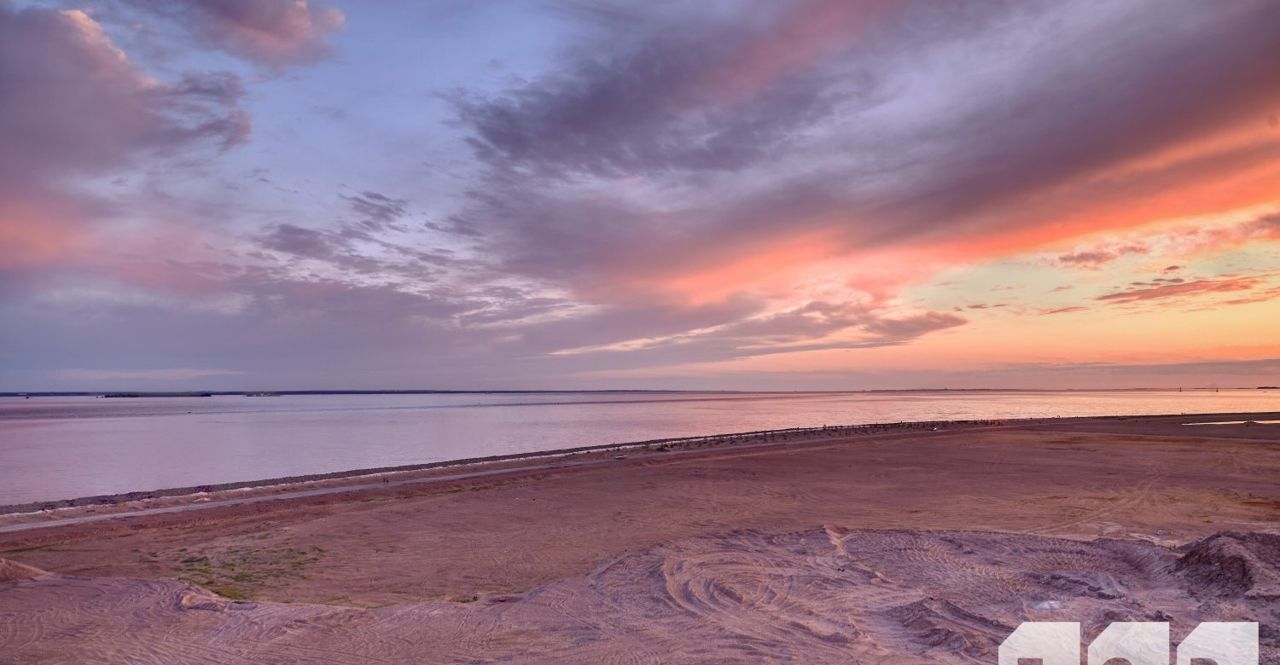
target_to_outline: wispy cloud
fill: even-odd
[[[1087,249],[1061,255],[1057,257],[1058,262],[1067,266],[1084,268],[1096,270],[1100,268],[1105,264],[1125,255],[1136,254],[1147,254],[1150,250],[1144,245],[1130,243],[1121,245],[1102,248]]]
[[[1280,240],[1280,213],[1268,213],[1241,221],[1207,225],[1203,224],[1185,225],[1166,230],[1133,232],[1122,237],[1079,246],[1071,252],[1056,256],[1055,261],[1063,266],[1098,270],[1105,265],[1125,256],[1147,256],[1152,255],[1182,260],[1209,253],[1221,253],[1252,242]],[[1182,264],[1170,264],[1163,268],[1163,272],[1172,273],[1184,268]]]
[[[1180,280],[1152,285],[1146,282],[1131,288],[1098,296],[1095,300],[1114,303],[1131,303],[1145,301],[1169,299],[1210,294],[1227,293],[1252,290],[1261,283],[1259,279],[1251,277],[1229,277],[1217,279],[1203,279],[1184,282]]]

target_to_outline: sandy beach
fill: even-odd
[[[1089,637],[1113,621],[1169,620],[1176,640],[1205,619],[1260,621],[1263,663],[1280,659],[1280,424],[1190,425],[1186,422],[1276,420],[1277,413],[1218,416],[1074,419],[879,431],[817,438],[605,451],[141,499],[0,516],[0,663],[571,662],[613,663],[732,662],[995,663],[995,647],[1020,621],[1081,621]]]

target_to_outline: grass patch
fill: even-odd
[[[240,588],[226,585],[215,584],[208,587],[210,591],[230,600],[250,600],[254,597],[250,593]]]
[[[216,551],[190,552],[181,550],[175,553],[177,573],[175,578],[188,583],[205,587],[224,597],[235,600],[252,599],[265,589],[284,585],[293,580],[306,579],[305,570],[321,560],[325,551],[317,546],[307,549],[287,547],[268,548],[232,547]]]

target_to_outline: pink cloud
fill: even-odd
[[[4,102],[0,104],[0,236],[6,243],[0,254],[0,267],[31,267],[63,258],[86,248],[86,223],[109,207],[74,186],[77,177],[100,175],[126,168],[143,155],[163,155],[202,144],[222,149],[246,140],[249,130],[248,116],[237,106],[242,93],[239,79],[230,74],[190,73],[174,84],[159,83],[133,64],[89,14],[78,10],[17,9],[0,3],[0,80],[6,83]]]
[[[1113,244],[1095,248],[1080,250],[1057,257],[1058,262],[1064,265],[1095,270],[1108,263],[1122,256],[1133,254],[1147,254],[1150,250],[1144,245],[1132,243],[1117,245]]]
[[[173,19],[214,47],[263,64],[275,66],[310,62],[328,55],[332,50],[327,39],[343,27],[345,15],[336,8],[320,7],[303,0],[134,0],[135,5]]]
[[[1065,265],[1095,269],[1123,255],[1132,254],[1186,257],[1225,251],[1251,242],[1280,239],[1280,212],[1256,217],[1245,221],[1229,224],[1180,228],[1139,237],[1131,236],[1122,241],[1112,241],[1079,248],[1074,252],[1057,257],[1058,262]],[[1181,270],[1184,266],[1176,263],[1163,267],[1162,272],[1171,273]]]
[[[1260,284],[1260,280],[1252,277],[1230,277],[1219,279],[1206,279],[1187,282],[1174,281],[1165,281],[1153,286],[1144,286],[1098,296],[1096,300],[1115,303],[1129,303],[1226,292],[1250,291]]]
[[[234,107],[241,94],[238,80],[232,75],[191,74],[176,86],[158,83],[135,66],[87,13],[77,10],[16,9],[0,4],[0,80],[6,81],[5,102],[0,107],[0,152],[7,156],[0,164],[0,177],[25,179],[48,174],[93,173],[120,166],[139,149],[167,147],[206,138],[225,146],[245,140],[249,129],[245,116]]]

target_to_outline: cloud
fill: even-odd
[[[633,337],[625,341],[565,350],[560,353],[588,359],[597,366],[624,367],[663,366],[681,363],[736,359],[773,354],[836,349],[864,349],[903,345],[928,334],[967,324],[967,319],[956,314],[937,312],[893,314],[873,303],[861,302],[839,303],[815,301],[785,311],[728,318],[725,323],[672,331],[668,334]]]
[[[156,27],[187,42],[141,65],[128,57],[88,13],[15,8],[0,2],[0,81],[16,81],[12,103],[0,104],[0,246],[2,364],[35,372],[37,360],[64,370],[143,368],[245,367],[317,386],[347,375],[379,385],[547,385],[581,373],[732,360],[778,353],[894,347],[970,324],[949,303],[926,306],[905,291],[948,268],[1049,247],[1073,249],[1035,257],[1062,266],[1102,270],[1129,253],[1164,257],[1280,237],[1280,216],[1267,215],[1224,229],[1178,229],[1154,238],[1071,244],[1177,215],[1245,208],[1275,194],[1280,138],[1258,112],[1280,103],[1279,11],[1267,3],[1131,2],[958,3],[809,1],[556,6],[555,55],[467,80],[470,87],[441,93],[455,119],[430,137],[404,136],[399,128],[326,123],[321,137],[303,123],[272,133],[271,140],[378,146],[363,129],[396,136],[388,164],[421,164],[426,143],[450,145],[448,167],[392,176],[335,194],[330,164],[311,165],[291,155],[270,174],[289,189],[262,197],[255,163],[197,164],[178,176],[158,174],[121,196],[114,182],[243,143],[250,129],[245,104],[263,104],[275,118],[299,89],[281,76],[258,77],[251,97],[235,74],[179,70],[219,49],[270,68],[314,62],[330,53],[343,14],[307,1],[117,0],[112,34],[132,46]],[[1263,277],[1196,279],[1170,269],[1098,299],[1099,303],[1135,304],[1221,294],[1229,305],[1268,296]],[[397,67],[401,62],[364,63],[354,48],[349,62],[319,74],[353,86],[358,66]],[[417,113],[387,93],[388,115]],[[1002,310],[1057,315],[1085,306]],[[393,37],[427,39],[412,25]],[[98,219],[125,220],[100,233]]]
[[[342,223],[335,229],[305,227],[290,223],[274,224],[252,238],[260,248],[299,258],[313,260],[339,270],[384,277],[393,275],[412,279],[416,284],[425,284],[436,280],[444,268],[472,270],[473,281],[484,282],[483,267],[474,262],[460,259],[447,250],[420,247],[414,243],[415,236],[408,235],[400,239],[388,239],[383,232],[408,230],[390,223],[371,218],[352,223]]]
[[[1103,265],[1125,255],[1134,254],[1145,254],[1150,251],[1146,246],[1132,243],[1117,245],[1113,243],[1105,248],[1101,247],[1076,251],[1058,256],[1057,261],[1063,265],[1097,270]]]
[[[739,350],[747,349],[752,352],[741,355],[751,355],[788,350],[824,348],[868,348],[903,344],[929,333],[963,325],[968,321],[963,317],[952,313],[928,312],[899,315],[887,313],[884,308],[868,303],[835,303],[815,301],[794,309],[759,319],[747,320],[713,332],[707,337],[719,343],[732,339]]]
[[[310,258],[331,259],[340,249],[330,235],[314,229],[302,227],[293,224],[285,223],[274,227],[260,237],[261,244],[264,248]]]
[[[174,21],[208,45],[268,66],[280,66],[313,62],[329,55],[332,50],[328,39],[344,26],[345,15],[339,9],[317,6],[306,0],[125,0],[128,4]]]
[[[387,225],[407,215],[408,200],[392,198],[377,192],[367,191],[353,196],[344,196],[353,211],[366,220],[374,223],[380,227]]]
[[[1264,302],[1280,298],[1280,286],[1276,286],[1258,291],[1255,293],[1238,298],[1234,298],[1223,301],[1225,305],[1240,305]]]
[[[1118,255],[1112,252],[1100,251],[1081,251],[1059,256],[1058,261],[1065,265],[1085,267],[1092,269],[1097,269],[1103,264],[1114,260]]]
[[[645,271],[678,277],[758,257],[775,268],[896,247],[924,247],[953,262],[1012,252],[1085,231],[1141,225],[1159,217],[1152,197],[1263,171],[1280,155],[1280,143],[1272,136],[1236,150],[1209,141],[1280,98],[1280,65],[1275,51],[1280,12],[1264,4],[1233,5],[1228,11],[1183,1],[1175,11],[1158,4],[1044,3],[1010,15],[994,5],[945,6],[909,3],[885,7],[844,3],[846,15],[826,3],[798,3],[763,13],[668,15],[632,23],[596,22],[603,34],[568,50],[558,68],[493,95],[461,91],[450,96],[476,156],[488,169],[458,217],[505,270],[578,288],[641,283]],[[1063,254],[1065,264],[1094,268],[1140,246]],[[818,253],[770,256],[772,248],[798,238],[823,237]],[[820,35],[812,44],[784,38],[790,31]],[[1211,54],[1194,62],[1177,56],[1188,51]],[[827,15],[823,30],[805,23]]]
[[[939,312],[927,312],[922,314],[900,317],[886,317],[873,320],[866,325],[867,330],[876,336],[871,343],[894,345],[901,344],[931,332],[959,326],[968,322],[963,317],[952,314]]]
[[[1097,270],[1120,257],[1128,255],[1151,255],[1181,258],[1226,251],[1254,242],[1280,239],[1280,214],[1269,213],[1241,221],[1207,225],[1202,223],[1142,234],[1130,234],[1124,237],[1077,247],[1075,251],[1057,256],[1054,260],[1064,266]],[[1171,264],[1162,269],[1166,273],[1177,272],[1184,267],[1179,264]]]
[[[1191,281],[1174,280],[1154,285],[1150,283],[1137,283],[1141,286],[1098,296],[1095,300],[1113,303],[1132,303],[1222,293],[1227,293],[1252,290],[1262,282],[1256,277],[1228,277],[1217,279],[1203,279]]]
[[[147,156],[162,159],[177,152],[203,147],[221,150],[245,141],[251,127],[246,113],[238,106],[243,92],[238,78],[227,73],[189,72],[172,85],[159,82],[146,75],[117,48],[92,16],[78,10],[19,9],[0,2],[0,79],[5,85],[5,101],[0,106],[0,237],[6,240],[0,252],[0,267],[25,269],[74,256],[91,248],[89,221],[106,213],[110,205],[76,186],[77,179],[116,172]]]
[[[187,73],[176,85],[158,83],[136,67],[87,13],[77,10],[16,9],[6,3],[0,6],[0,79],[6,82],[6,103],[0,107],[0,152],[6,156],[0,164],[0,177],[10,181],[60,178],[73,173],[99,173],[119,167],[141,150],[167,150],[202,140],[223,147],[244,141],[250,128],[243,112],[236,106],[244,92],[233,74],[203,72]]]
[[[833,106],[824,81],[815,76],[794,76],[771,81],[748,102],[721,98],[712,72],[729,67],[760,38],[720,26],[701,26],[704,30],[664,31],[624,52],[599,59],[584,57],[553,78],[533,82],[492,99],[462,94],[452,96],[461,121],[473,129],[471,144],[481,160],[507,168],[527,169],[544,174],[584,173],[606,176],[680,170],[726,171],[751,165],[789,143],[791,129],[828,114]]]

